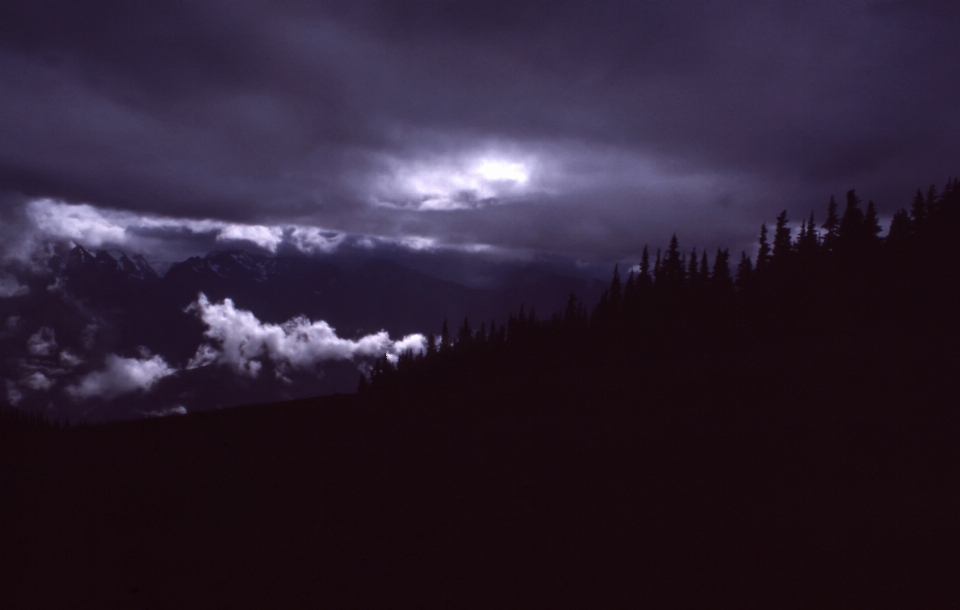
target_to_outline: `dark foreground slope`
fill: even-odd
[[[825,396],[775,397],[764,415],[741,403],[663,414],[603,408],[618,397],[561,388],[527,386],[541,394],[518,403],[506,387],[453,405],[439,399],[393,411],[346,396],[88,428],[26,432],[3,441],[2,606],[10,608],[45,607],[639,607],[951,607],[957,602],[960,423],[954,410],[920,395],[928,410],[921,419],[906,408],[874,413],[839,396]],[[831,410],[830,419],[810,415]]]
[[[355,395],[65,430],[4,418],[0,443],[2,607],[547,607],[930,608],[960,605],[960,374],[960,182],[952,182],[942,196],[919,197],[912,219],[901,213],[884,241],[851,191],[843,217],[830,213],[826,237],[804,234],[792,243],[783,215],[769,256],[756,271],[743,264],[735,285],[722,255],[714,266],[683,264],[675,241],[659,264],[622,284],[617,277],[590,316],[574,301],[565,313],[545,320],[519,313],[503,326],[473,332],[467,324],[426,354],[379,362]]]

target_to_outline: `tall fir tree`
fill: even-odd
[[[768,232],[765,222],[761,227],[759,241],[759,246],[755,268],[758,273],[762,273],[766,271],[770,261],[770,254],[771,250],[767,238]]]
[[[880,236],[882,229],[876,212],[874,203],[871,199],[868,203],[864,218],[863,233],[863,237],[866,243],[871,247],[878,247],[881,241]]]
[[[808,259],[816,254],[820,247],[819,236],[816,229],[815,217],[812,211],[810,217],[806,224],[806,229],[798,241],[797,247],[797,251],[804,259]]]
[[[688,259],[686,275],[689,285],[694,286],[698,285],[699,281],[698,265],[698,261],[696,248],[693,248]]]
[[[642,254],[640,265],[639,274],[637,278],[637,285],[638,291],[641,295],[648,290],[652,284],[652,277],[650,271],[650,264],[648,247],[645,244]]]
[[[913,227],[910,216],[906,209],[901,208],[893,215],[888,233],[885,242],[887,249],[896,252],[901,251],[905,246],[911,242]]]
[[[619,305],[622,299],[622,285],[617,264],[614,269],[613,275],[609,292],[610,292],[610,303],[615,306]]]
[[[788,225],[788,219],[785,209],[777,218],[772,251],[772,261],[776,264],[782,264],[786,263],[790,256],[792,248],[791,230]]]
[[[722,290],[726,291],[733,287],[733,282],[730,274],[729,261],[729,253],[728,249],[718,249],[715,260],[712,278],[713,284]]]
[[[637,291],[636,278],[633,270],[631,268],[626,281],[624,284],[623,295],[623,299],[625,303],[634,303],[637,296]]]
[[[753,267],[751,259],[746,253],[742,251],[740,260],[737,269],[736,282],[736,286],[739,290],[743,290],[751,283],[753,276]]]
[[[440,338],[440,346],[439,348],[441,353],[445,353],[449,350],[450,346],[450,340],[448,327],[446,318],[444,319],[441,331]]]
[[[663,277],[663,271],[661,257],[661,252],[659,248],[658,248],[654,266],[653,277],[655,284],[660,287]]]
[[[938,192],[935,184],[931,184],[926,195],[925,204],[928,215],[935,213],[938,201]]]
[[[832,195],[828,207],[827,218],[822,226],[825,231],[823,238],[823,247],[825,251],[832,252],[836,250],[839,241],[840,219],[838,213],[838,207],[834,197]]]
[[[858,247],[863,243],[864,229],[864,216],[863,211],[859,208],[860,200],[857,196],[854,189],[847,192],[846,201],[846,207],[840,221],[839,238],[838,244],[842,247],[848,249],[854,249]]]
[[[918,225],[922,225],[926,222],[927,212],[927,206],[922,192],[918,189],[912,203],[910,211],[910,215],[915,223]]]
[[[671,239],[669,246],[662,264],[662,274],[665,287],[675,290],[683,286],[684,280],[684,269],[682,257],[680,252],[678,240],[675,233]]]
[[[465,317],[464,321],[458,332],[457,345],[461,347],[465,347],[471,344],[473,337],[473,333],[467,317]]]

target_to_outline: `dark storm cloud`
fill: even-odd
[[[52,198],[156,217],[218,221],[218,227],[264,225],[276,234],[287,223],[368,235],[561,252],[592,259],[634,256],[644,241],[663,244],[675,230],[691,245],[740,247],[783,207],[798,217],[854,185],[888,214],[920,184],[941,182],[960,167],[956,53],[953,49],[960,10],[931,2],[498,2],[105,2],[52,0],[0,7],[0,182],[5,220],[29,198]]]

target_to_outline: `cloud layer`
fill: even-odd
[[[280,325],[261,322],[252,312],[238,309],[230,298],[220,303],[212,303],[201,293],[191,308],[208,327],[204,335],[211,341],[200,346],[187,368],[194,368],[216,364],[228,366],[238,373],[254,377],[258,376],[265,360],[275,364],[279,376],[289,369],[301,371],[313,371],[323,362],[337,360],[369,361],[384,356],[395,361],[399,354],[407,350],[418,352],[425,348],[426,339],[420,334],[409,335],[394,342],[385,330],[353,340],[338,337],[334,329],[323,321],[311,321],[304,317],[297,317]]]
[[[284,248],[310,255],[334,253],[343,247],[368,249],[397,247],[412,251],[508,252],[485,244],[451,244],[435,238],[412,235],[397,237],[350,234],[328,230],[317,226],[286,224],[267,225],[243,223],[228,223],[211,219],[194,219],[140,214],[83,204],[74,204],[48,199],[35,199],[25,203],[23,224],[3,243],[3,253],[6,258],[43,260],[51,244],[59,242],[81,245],[90,249],[119,248],[147,254],[156,261],[169,262],[183,256],[184,252],[203,254],[214,248],[252,246],[274,254]],[[13,275],[0,275],[0,298],[28,294],[29,288],[20,285]]]
[[[886,212],[905,203],[914,187],[944,180],[960,168],[959,64],[954,60],[953,35],[960,23],[960,9],[940,2],[884,0],[784,2],[508,2],[499,0],[230,3],[213,0],[179,4],[150,0],[123,7],[103,0],[5,3],[0,12],[0,224],[15,222],[27,200],[47,198],[131,213],[138,218],[191,218],[194,230],[274,248],[286,240],[324,249],[326,234],[285,232],[290,227],[320,227],[335,234],[372,235],[615,258],[680,232],[690,244],[735,246],[785,207],[796,218],[823,207],[827,197],[855,186]],[[75,235],[78,240],[131,239],[103,225]],[[167,236],[165,227],[146,224],[137,238]],[[70,233],[48,217],[47,231]]]

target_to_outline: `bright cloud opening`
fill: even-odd
[[[374,202],[377,206],[424,211],[444,211],[475,208],[495,204],[507,203],[521,195],[529,194],[534,187],[532,178],[537,164],[532,158],[522,158],[514,154],[492,154],[486,153],[481,156],[473,154],[414,160],[388,160],[386,174],[381,178],[374,194]]]
[[[473,171],[485,180],[493,182],[498,181],[515,182],[521,184],[527,183],[529,176],[529,172],[524,164],[498,160],[482,160]]]

